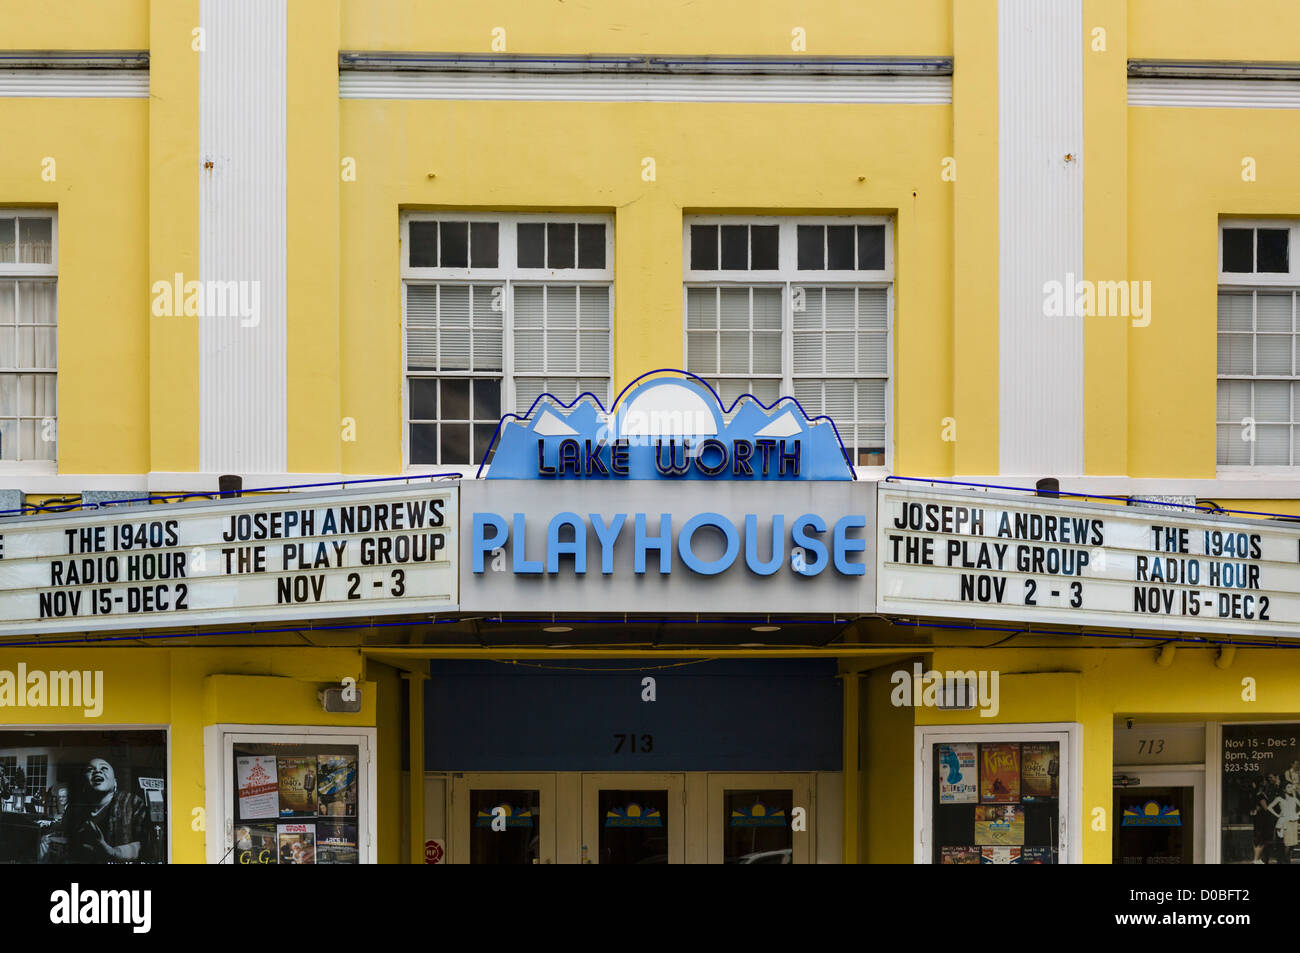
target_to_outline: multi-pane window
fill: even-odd
[[[52,461],[56,460],[57,293],[56,222],[52,212],[0,209],[0,462]]]
[[[10,795],[17,792],[14,788],[18,766],[18,757],[14,755],[0,755],[0,795],[8,788]]]
[[[39,754],[27,755],[26,762],[26,794],[33,797],[46,789],[48,774],[48,755]]]
[[[1218,373],[1216,423],[1216,459],[1219,466],[1294,466],[1300,463],[1300,369],[1297,352],[1297,287],[1300,283],[1290,256],[1294,227],[1282,222],[1228,223],[1221,228],[1217,332]]]
[[[405,327],[407,459],[410,465],[471,465],[483,460],[500,417],[507,412],[526,413],[540,394],[549,393],[568,404],[586,391],[608,406],[610,401],[612,304],[612,221],[606,216],[479,215],[449,213],[411,215],[404,221],[402,265]]]
[[[875,218],[747,219],[700,217],[687,220],[685,231],[686,369],[703,377],[718,391],[726,407],[747,392],[769,405],[783,395],[793,395],[810,415],[826,414],[834,420],[853,465],[884,466],[887,445],[892,264],[892,235],[889,221]]]

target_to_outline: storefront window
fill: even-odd
[[[931,744],[932,775],[932,864],[988,864],[1059,863],[1061,858],[1060,811],[1061,744],[1056,741],[955,741]]]
[[[599,864],[668,864],[668,793],[663,790],[600,790],[599,795]]]
[[[791,864],[793,855],[793,835],[791,820],[794,805],[793,790],[770,790],[726,791],[724,798],[724,864]]]
[[[354,744],[307,744],[264,742],[240,742],[233,745],[233,770],[236,781],[231,815],[234,820],[234,859],[236,864],[358,864],[358,746]]]
[[[66,730],[0,730],[0,863],[76,863],[81,864],[164,863],[168,857],[167,743],[164,730],[90,731]]]
[[[1194,809],[1194,790],[1191,786],[1165,785],[1157,787],[1144,786],[1139,790],[1116,789],[1113,809],[1114,823],[1113,862],[1119,864],[1190,864],[1195,862],[1194,850],[1197,838],[1203,836],[1197,828]]]
[[[1285,724],[1226,724],[1222,726],[1222,863],[1300,863],[1300,723]]]
[[[470,792],[470,812],[473,819],[470,831],[471,863],[486,864],[529,864],[538,862],[540,846],[540,792],[536,790],[510,789],[475,789]]]

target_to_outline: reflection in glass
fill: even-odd
[[[1054,864],[1060,862],[1060,819],[1059,808],[1061,765],[1059,742],[968,742],[932,744],[932,864]]]
[[[668,864],[668,794],[666,790],[600,790],[598,797],[599,849],[598,860],[599,864]]]
[[[1193,789],[1189,787],[1162,787],[1115,789],[1113,815],[1115,819],[1113,861],[1117,864],[1193,864],[1194,829],[1193,810]]]
[[[497,789],[470,790],[469,806],[470,816],[470,862],[476,864],[527,864],[539,862],[540,793],[535,790]]]
[[[724,864],[792,864],[793,833],[791,827],[791,818],[793,807],[793,792],[788,790],[726,791],[723,799],[724,851]]]
[[[437,237],[438,223],[430,221],[411,221],[409,228],[409,266],[414,267],[436,267],[438,263],[437,252]]]
[[[48,218],[19,218],[19,254],[18,259],[20,263],[50,264],[53,260],[52,231],[52,220]]]

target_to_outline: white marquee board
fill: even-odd
[[[882,483],[878,494],[877,607],[881,614],[1025,621],[1077,626],[1300,637],[1300,526],[1282,521],[1198,516],[1172,509],[1160,510],[894,487]]]
[[[455,486],[407,487],[397,490],[268,495],[218,502],[106,509],[93,513],[0,520],[0,634],[41,634],[46,632],[161,627],[409,613],[455,609],[458,601],[458,490]]]

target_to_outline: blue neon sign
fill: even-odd
[[[671,575],[675,556],[686,569],[699,576],[718,576],[740,562],[757,576],[771,576],[787,564],[796,575],[815,577],[831,566],[836,574],[847,576],[865,575],[866,566],[851,555],[865,551],[866,540],[852,532],[866,528],[866,515],[854,514],[843,516],[829,526],[821,516],[807,512],[790,520],[787,545],[786,515],[772,514],[768,533],[760,530],[758,514],[746,514],[740,524],[717,512],[694,513],[677,527],[675,546],[673,514],[621,513],[580,515],[574,511],[556,513],[547,524],[542,558],[529,558],[527,515],[475,511],[471,523],[471,561],[473,574],[488,572],[489,562],[511,544],[510,567],[514,574],[555,575],[570,567],[575,575],[588,574],[588,553],[598,550],[601,575],[614,575],[616,544],[630,535],[633,573]],[[722,552],[707,559],[698,555],[695,539],[704,529],[722,538]]]

